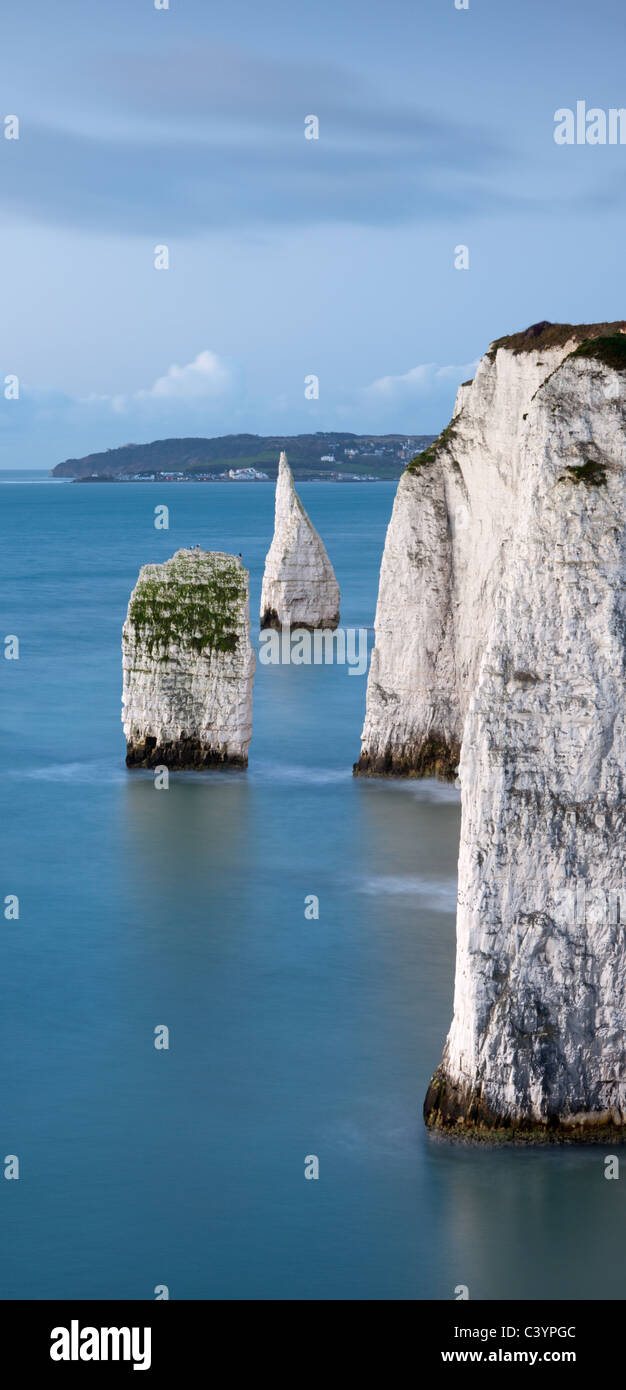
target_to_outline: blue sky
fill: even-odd
[[[155,10],[153,0],[23,0],[4,14],[0,45],[0,117],[19,115],[20,140],[0,140],[0,244],[3,272],[1,374],[19,376],[20,400],[0,400],[0,467],[53,467],[59,460],[122,443],[175,435],[324,430],[436,432],[448,422],[457,386],[492,339],[541,319],[577,321],[624,318],[623,275],[626,146],[558,147],[553,140],[554,112],[584,99],[590,107],[626,106],[623,6],[614,1],[469,0],[469,11],[458,11],[453,0],[316,0],[312,3],[170,0],[170,10]],[[154,270],[154,246],[169,247],[170,269]],[[469,246],[470,270],[454,269],[455,246]],[[305,400],[304,377],[319,376],[319,399]],[[304,140],[304,120],[319,117],[319,141]]]

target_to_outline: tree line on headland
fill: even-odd
[[[320,432],[293,436],[262,436],[250,434],[235,434],[212,438],[171,438],[142,444],[132,443],[60,462],[52,471],[53,476],[70,478],[109,477],[118,479],[180,471],[191,477],[209,473],[219,475],[231,469],[255,468],[276,479],[278,453],[288,450],[294,476],[301,478],[331,478],[339,475],[372,476],[379,478],[398,478],[411,457],[422,450],[432,439],[432,435],[358,435],[346,432]]]

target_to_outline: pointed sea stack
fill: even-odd
[[[337,627],[339,620],[340,591],[332,566],[322,542],[296,493],[292,474],[287,462],[286,453],[280,455],[276,492],[274,536],[266,560],[262,589],[260,616],[262,628],[300,627],[310,629]]]
[[[249,630],[248,574],[238,557],[224,553],[182,549],[164,563],[143,565],[131,597],[123,632],[123,727],[127,741],[127,766],[201,768],[218,765],[246,766],[252,727],[252,695],[255,661]]]

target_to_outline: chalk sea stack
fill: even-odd
[[[130,600],[122,637],[123,665],[123,724],[127,745],[127,766],[201,768],[218,765],[246,767],[252,727],[252,694],[255,664],[249,629],[248,573],[237,556],[183,548],[164,563],[143,565]]]
[[[262,588],[260,615],[262,628],[298,627],[312,629],[337,627],[339,620],[340,591],[332,566],[322,541],[310,520],[295,490],[293,477],[284,452],[280,454],[276,491],[274,536],[266,559]]]
[[[424,1108],[426,1124],[436,1131],[476,1140],[607,1141],[626,1138],[626,548],[626,322],[579,326],[543,324],[492,345],[470,383],[460,388],[452,423],[435,444],[411,464],[402,482],[389,530],[377,619],[378,663],[371,679],[364,747],[375,768],[453,774],[460,753],[462,807],[454,1016],[440,1065],[430,1084]]]

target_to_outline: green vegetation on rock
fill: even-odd
[[[584,340],[570,356],[574,358],[592,358],[617,371],[626,371],[626,333],[617,333]]]
[[[504,348],[516,354],[525,352],[565,346],[570,340],[582,345],[587,341],[610,337],[620,337],[619,329],[626,330],[626,322],[620,321],[577,325],[552,323],[548,321],[541,321],[518,333],[502,337],[492,343],[487,355],[493,361],[499,349]]]
[[[451,422],[441,433],[436,440],[406,465],[406,472],[416,473],[425,467],[432,465],[437,461],[440,451],[451,443],[456,433],[456,427],[455,422]]]
[[[233,556],[183,550],[162,565],[146,565],[140,576],[129,606],[129,619],[138,639],[144,643],[151,656],[160,649],[166,655],[172,645],[190,648],[198,653],[205,651],[234,652],[237,648],[241,600],[247,595],[242,568]]]

